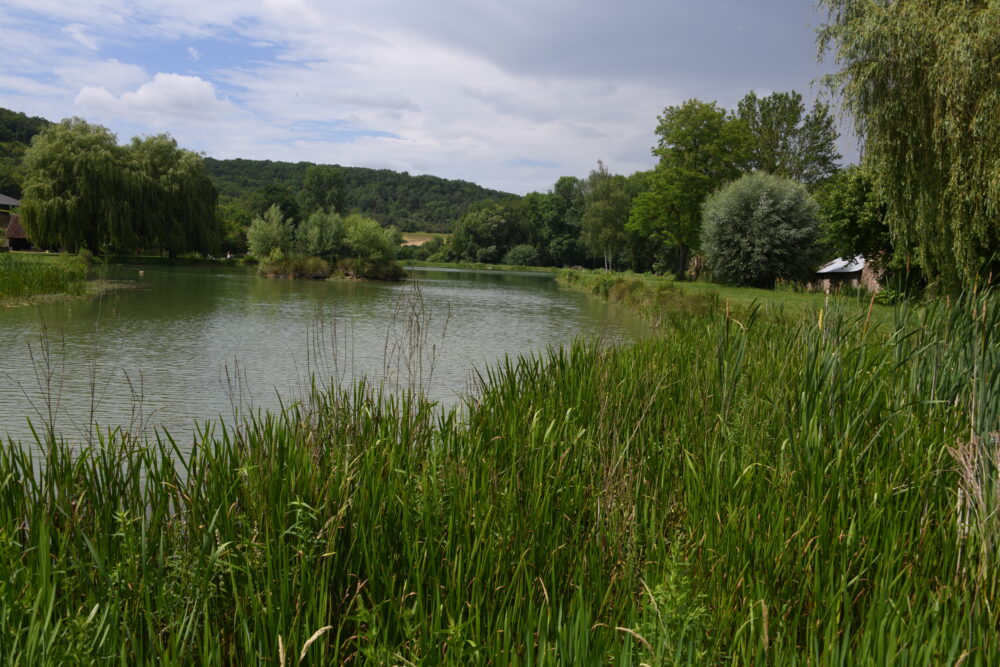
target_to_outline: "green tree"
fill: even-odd
[[[914,252],[927,277],[948,290],[971,284],[989,271],[1000,272],[1000,159],[1000,76],[1000,4],[994,0],[899,0],[891,3],[868,0],[820,0],[828,15],[819,33],[820,51],[833,53],[841,70],[828,81],[842,96],[864,144],[865,158],[888,206],[888,219],[898,254]]]
[[[278,183],[271,183],[259,189],[245,194],[242,198],[242,206],[255,217],[261,216],[272,206],[277,205],[285,218],[293,227],[298,224],[300,213],[300,208],[290,188]]]
[[[504,264],[516,266],[539,266],[540,260],[536,247],[530,244],[520,244],[510,249],[504,256],[502,260]]]
[[[605,270],[610,270],[624,246],[625,238],[624,230],[629,215],[630,201],[626,188],[626,180],[624,176],[610,174],[603,162],[599,160],[597,169],[591,172],[584,186],[584,209],[582,221],[584,240],[594,257],[602,259]]]
[[[370,264],[381,264],[391,262],[397,255],[402,238],[399,232],[395,227],[383,228],[377,221],[359,214],[353,214],[344,219],[345,241],[349,256]]]
[[[756,172],[744,176],[711,195],[704,203],[704,227],[702,233],[702,245],[707,262],[715,277],[723,282],[737,285],[772,288],[777,278],[795,279],[808,277],[816,266],[816,240],[818,236],[817,204],[804,186],[792,180],[761,172]]]
[[[877,261],[881,258],[888,258],[892,251],[891,236],[886,220],[886,207],[884,201],[876,192],[873,179],[863,167],[852,166],[835,175],[816,195],[819,205],[819,215],[824,244],[841,257],[849,257],[861,254],[871,261]]]
[[[629,231],[649,238],[659,265],[672,264],[676,278],[683,279],[691,250],[698,247],[702,223],[702,204],[710,193],[738,176],[747,163],[750,152],[750,138],[745,125],[716,104],[693,99],[679,106],[667,107],[660,116],[656,132],[659,138],[653,153],[661,158],[656,170],[649,178],[649,190],[637,197],[629,217]]]
[[[472,207],[456,225],[454,233],[449,244],[449,257],[456,261],[490,263],[499,262],[510,248],[527,241],[524,206],[513,206],[511,202],[498,203],[490,201],[485,201]]]
[[[22,164],[23,158],[26,148],[24,144],[13,142],[0,143],[0,193],[19,200],[23,195],[21,184],[24,178],[24,170]]]
[[[228,196],[220,196],[217,209],[220,220],[222,238],[221,243],[222,252],[243,253],[247,252],[246,241],[247,231],[254,217],[245,207],[241,205],[240,201]]]
[[[38,245],[71,249],[86,248],[97,253],[107,246],[133,247],[137,239],[133,226],[133,203],[138,197],[142,175],[127,169],[127,153],[117,143],[115,135],[104,127],[89,124],[77,117],[51,126],[36,136],[24,157],[25,172],[21,210],[24,227],[30,238]]]
[[[280,207],[276,204],[270,207],[263,215],[254,218],[247,232],[247,241],[248,253],[259,261],[267,259],[277,251],[286,254],[292,250],[294,235],[292,226],[282,213]]]
[[[302,211],[307,214],[320,210],[329,211],[341,214],[346,213],[345,206],[344,171],[340,166],[320,165],[310,165],[305,171],[302,194]]]
[[[582,240],[582,221],[585,204],[583,181],[570,175],[558,178],[551,191],[552,215],[548,220],[548,224],[542,234],[545,262],[557,266],[567,266],[581,264],[586,261],[587,249]]]
[[[211,252],[218,247],[221,235],[219,218],[216,214],[218,194],[206,172],[201,157],[195,153],[179,148],[173,138],[165,134],[132,139],[128,154],[131,170],[138,180],[138,197],[133,205],[134,215],[133,227],[139,244],[166,249],[172,257],[183,251]]]
[[[801,94],[793,92],[778,92],[762,98],[752,92],[739,101],[737,116],[746,127],[750,137],[749,169],[765,171],[790,178],[811,186],[818,184],[836,173],[841,156],[835,146],[838,135],[828,106],[817,101],[810,112],[806,113]]]
[[[645,242],[656,270],[670,266],[677,278],[683,280],[690,248],[698,246],[701,222],[700,209],[702,195],[697,186],[701,183],[700,179],[690,188],[686,188],[682,178],[692,172],[659,167],[654,171],[649,181],[650,189],[638,195],[632,204],[626,229],[632,236]]]
[[[345,240],[346,230],[343,219],[336,213],[331,211],[317,210],[307,217],[299,226],[295,232],[295,245],[297,252],[305,255],[319,257],[329,260],[333,260],[346,254]]]

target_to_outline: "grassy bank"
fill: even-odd
[[[406,260],[404,264],[408,267],[429,268],[444,268],[478,270],[503,271],[516,271],[539,272],[554,273],[560,270],[558,268],[550,267],[540,267],[522,266],[499,264],[487,264],[464,262],[436,262],[417,260]]]
[[[218,258],[214,257],[194,256],[169,257],[161,255],[112,255],[104,258],[99,258],[99,261],[110,264],[119,265],[177,266],[239,266],[248,264],[246,258],[232,257],[228,258],[222,257]]]
[[[814,292],[734,287],[704,282],[679,282],[672,279],[648,274],[621,273],[592,270],[562,269],[557,276],[559,282],[597,297],[638,310],[648,317],[656,319],[660,313],[687,312],[693,309],[717,308],[745,310],[749,307],[762,307],[804,313],[834,306],[870,310],[873,318],[880,320],[890,320],[894,309],[871,302],[871,295],[827,295],[821,292]]]
[[[84,259],[74,256],[6,252],[0,254],[0,305],[20,304],[44,296],[81,296],[87,293],[87,264]]]
[[[870,326],[863,309],[833,305],[821,323],[796,311],[748,312],[739,320],[697,303],[664,322],[657,338],[613,349],[577,345],[542,359],[513,360],[489,372],[465,415],[439,412],[417,398],[380,398],[362,385],[350,392],[328,389],[278,415],[248,417],[238,429],[205,428],[189,455],[167,437],[143,447],[118,432],[105,434],[99,446],[79,449],[44,441],[44,462],[13,445],[0,451],[0,654],[30,664],[104,659],[120,662],[304,664],[456,664],[890,663],[987,665],[1000,661],[998,465],[988,460],[1000,437],[1000,299],[995,294],[894,314],[891,324]]]

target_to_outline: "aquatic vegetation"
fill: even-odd
[[[46,257],[7,252],[0,254],[0,301],[13,300],[44,294],[62,294],[81,295],[86,291],[87,263],[83,258],[70,256]]]

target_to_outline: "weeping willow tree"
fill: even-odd
[[[85,248],[95,251],[108,244],[129,245],[135,240],[133,203],[136,190],[136,178],[125,169],[126,151],[117,144],[115,136],[105,128],[74,118],[52,126],[35,137],[24,158],[25,178],[21,212],[26,232],[35,244],[47,247],[72,249]]]
[[[186,250],[209,252],[219,244],[219,226],[216,215],[217,192],[205,171],[201,157],[190,151],[179,149],[175,140],[168,135],[162,134],[141,138],[133,138],[129,151],[134,173],[139,175],[136,228],[145,245],[168,250],[171,256]]]
[[[215,248],[219,239],[219,226],[216,214],[217,193],[205,170],[200,156],[177,147],[176,141],[164,134],[135,140],[127,147],[118,146],[115,136],[105,128],[73,118],[52,126],[35,137],[24,158],[26,176],[21,211],[28,236],[38,245],[73,250],[84,247],[96,252],[152,248],[168,250],[172,255],[189,250],[208,252]]]
[[[914,253],[929,278],[949,290],[972,284],[1000,267],[1000,11],[1000,0],[820,0],[828,19],[819,32],[820,53],[833,52],[841,69],[829,82],[841,95],[863,142],[864,156],[888,201],[888,218],[897,252]]]

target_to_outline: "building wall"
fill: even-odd
[[[877,293],[883,288],[880,282],[885,272],[884,269],[876,269],[871,262],[866,262],[865,266],[861,273],[860,280],[862,285],[872,292]]]

